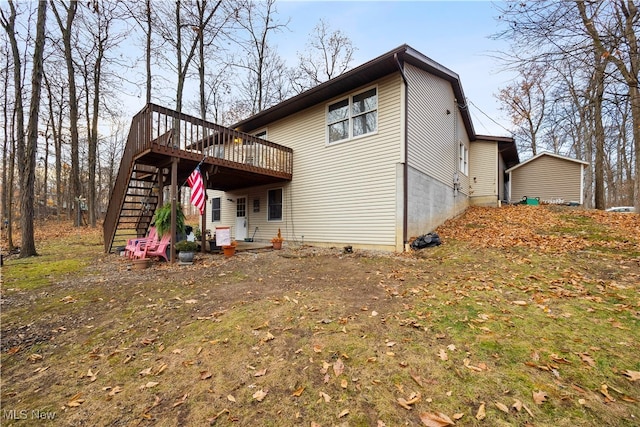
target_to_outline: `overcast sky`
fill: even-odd
[[[491,57],[491,52],[507,49],[506,43],[488,39],[498,29],[494,2],[482,1],[310,1],[281,0],[276,3],[281,20],[290,19],[287,29],[271,38],[280,54],[290,66],[297,64],[296,53],[303,50],[308,39],[318,21],[323,17],[330,25],[332,30],[340,29],[350,38],[357,49],[352,66],[357,66],[405,43],[456,73],[460,76],[464,92],[468,100],[476,133],[482,134],[510,136],[508,121],[498,109],[498,103],[494,96],[501,86],[505,86],[513,76],[500,70],[500,64]]]

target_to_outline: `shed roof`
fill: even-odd
[[[310,107],[327,101],[337,96],[369,83],[392,73],[399,72],[401,64],[408,63],[436,76],[444,79],[450,82],[456,98],[457,102],[465,102],[465,97],[458,74],[452,71],[409,46],[404,44],[384,54],[338,76],[239,122],[231,127],[247,132],[264,127],[268,124]],[[476,139],[475,133],[468,109],[460,109],[466,131],[472,141]]]
[[[524,162],[518,164],[504,171],[508,173],[529,163],[534,161],[539,158],[543,156],[547,156],[554,157],[559,159],[573,162],[582,164],[587,166],[591,163],[585,161],[572,158],[544,151]]]

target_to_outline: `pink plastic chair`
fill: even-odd
[[[133,258],[138,259],[143,259],[150,258],[156,256],[161,257],[168,261],[168,258],[166,254],[168,248],[171,242],[170,234],[166,233],[168,234],[163,235],[159,242],[151,243],[142,243],[138,244],[134,250],[133,254]]]
[[[125,256],[131,259],[136,248],[138,244],[145,243],[155,244],[158,240],[157,230],[154,226],[149,229],[149,233],[147,237],[136,238],[134,239],[129,239],[125,247]]]

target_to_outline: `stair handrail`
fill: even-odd
[[[105,252],[110,252],[115,236],[119,216],[125,200],[125,190],[130,179],[135,157],[150,147],[151,143],[150,135],[151,131],[151,105],[148,105],[133,117],[126,144],[123,151],[117,176],[113,187],[111,190],[110,200],[105,217],[103,225],[103,235],[105,248]]]

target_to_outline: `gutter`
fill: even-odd
[[[400,73],[404,83],[405,92],[404,113],[404,151],[403,174],[403,237],[403,253],[408,242],[408,161],[408,137],[407,133],[408,129],[408,81],[401,63],[398,57],[398,53],[394,53],[394,59],[397,64]]]

